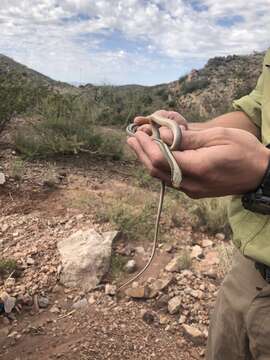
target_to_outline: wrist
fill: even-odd
[[[261,164],[261,175],[259,181],[259,186],[265,184],[263,183],[267,180],[266,179],[270,174],[269,175],[270,165],[270,149],[267,147],[265,147],[264,150],[264,156],[262,157]]]

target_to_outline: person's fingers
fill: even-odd
[[[173,134],[171,130],[168,128],[163,126],[159,128],[160,136],[163,141],[168,145],[170,146],[173,142]]]
[[[149,124],[146,124],[139,126],[137,130],[138,131],[142,131],[149,135],[150,137],[152,134],[152,126]]]
[[[136,132],[135,136],[143,151],[151,161],[152,164],[154,168],[162,169],[166,172],[170,172],[170,167],[164,156],[161,151],[159,145],[146,134],[143,132],[137,131],[139,132]]]
[[[157,168],[154,167],[152,162],[144,151],[137,139],[134,137],[132,137],[127,140],[128,144],[132,149],[135,153],[138,159],[143,165],[147,170],[151,176],[158,178],[163,181],[168,185],[172,184],[171,183],[171,179],[170,175]]]
[[[138,116],[134,118],[134,124],[138,125],[139,126],[143,125],[144,124],[149,124],[149,119],[147,117],[143,116]]]

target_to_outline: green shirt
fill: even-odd
[[[240,250],[246,256],[270,266],[270,216],[251,212],[243,208],[241,202],[241,197],[233,197],[229,211],[229,218],[233,233],[233,239],[234,243]],[[262,141],[265,145],[270,143],[270,50],[268,50],[264,59],[262,73],[258,80],[256,88],[248,95],[241,98],[233,103],[235,110],[239,110],[245,112],[249,117],[261,130],[261,137]]]

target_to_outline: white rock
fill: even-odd
[[[3,293],[0,293],[0,303],[3,303],[4,305],[4,309],[5,313],[10,314],[15,306],[16,302],[16,298],[11,296],[5,292],[1,292]]]
[[[226,238],[224,233],[217,233],[215,236],[215,237],[217,240],[224,241],[225,239]]]
[[[182,325],[182,326],[186,335],[189,339],[190,340],[196,345],[203,345],[205,338],[202,332],[198,329],[192,326],[185,324]]]
[[[35,260],[33,258],[29,257],[26,259],[27,266],[28,265],[34,265],[35,264]]]
[[[179,272],[180,270],[181,259],[180,257],[176,257],[174,258],[166,265],[165,270],[169,272]]]
[[[191,257],[192,259],[197,258],[201,256],[203,252],[202,248],[198,245],[194,245],[196,246],[193,246],[191,254]]]
[[[56,314],[60,313],[60,309],[55,305],[53,305],[50,309],[49,311],[54,314]]]
[[[181,315],[179,319],[179,324],[181,324],[181,325],[185,323],[186,321],[186,316],[185,315]]]
[[[212,241],[208,239],[204,239],[202,242],[202,247],[204,248],[213,246],[213,241]]]
[[[181,298],[180,296],[177,296],[173,297],[173,298],[169,300],[168,305],[168,310],[170,314],[176,314],[179,310],[181,306]]]
[[[88,302],[91,306],[92,305],[96,303],[96,301],[93,295],[89,297]]]
[[[136,271],[137,266],[135,260],[131,259],[133,260],[130,260],[125,264],[124,269],[127,273],[134,273],[132,272]]]
[[[4,173],[0,172],[0,185],[4,185],[6,181],[6,179]]]
[[[108,295],[115,295],[116,293],[116,287],[115,285],[107,284],[105,286],[105,294]]]
[[[93,228],[87,231],[79,231],[69,237],[69,238],[59,241],[57,245],[60,253],[62,264],[62,268],[60,278],[61,283],[68,287],[79,287],[85,291],[88,291],[96,287],[100,282],[104,275],[109,271],[112,247],[112,243],[117,234],[117,231],[103,233],[102,235],[97,233]]]
[[[139,246],[135,248],[136,253],[140,255],[145,255],[145,249],[141,246]]]

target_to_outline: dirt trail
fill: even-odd
[[[72,161],[68,159],[51,164],[44,162],[24,165],[23,180],[16,181],[11,177],[7,177],[7,182],[0,192],[1,211],[0,216],[1,246],[2,258],[30,259],[34,262],[21,272],[16,279],[17,293],[21,290],[47,298],[49,302],[47,307],[37,309],[31,302],[23,307],[20,313],[15,312],[12,320],[0,314],[0,360],[65,359],[139,359],[202,359],[204,352],[204,342],[197,346],[185,336],[177,315],[169,315],[159,300],[133,300],[123,296],[119,298],[105,294],[102,286],[91,293],[85,294],[78,289],[66,289],[58,283],[58,274],[60,262],[56,244],[58,240],[68,236],[77,230],[93,227],[98,231],[111,230],[113,225],[105,221],[96,221],[96,201],[110,196],[111,191],[123,193],[130,191],[129,164],[117,164],[92,162],[84,158],[78,158]],[[150,277],[156,278],[174,254],[161,248],[153,266],[141,281],[143,282]],[[191,226],[183,222],[180,228],[167,228],[174,237],[174,246],[191,238]],[[131,247],[145,246],[146,257],[134,256],[140,268],[149,256],[151,243],[139,238]],[[10,151],[1,161],[6,174],[11,174],[12,155]],[[74,312],[73,304],[86,297],[88,303]],[[120,239],[115,248],[127,250],[130,245]],[[193,233],[189,245],[205,237],[199,233]],[[214,279],[212,292],[205,299],[210,303],[214,299],[216,289]],[[186,318],[190,317],[192,323],[193,314],[187,307]],[[170,296],[182,290],[172,288],[169,292]],[[202,325],[208,323],[205,317],[200,320]],[[4,284],[0,277],[0,286]]]

